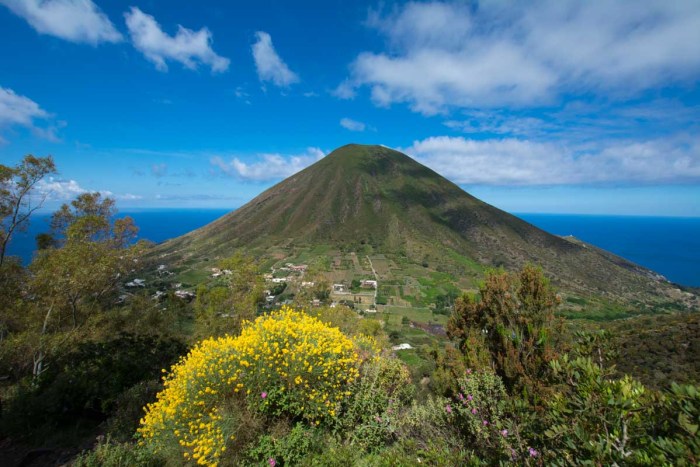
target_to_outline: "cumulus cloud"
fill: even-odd
[[[342,118],[340,121],[340,125],[344,128],[350,131],[361,132],[365,131],[366,125],[362,122],[357,121],[349,118]]]
[[[51,177],[39,181],[36,186],[36,193],[41,197],[49,201],[69,201],[82,194],[95,191],[99,192],[102,196],[114,198],[118,200],[129,201],[142,200],[143,196],[130,193],[120,194],[116,194],[108,190],[90,190],[83,187],[75,180],[64,180]]]
[[[483,185],[553,185],[611,183],[679,183],[700,181],[700,139],[674,138],[639,141],[608,141],[597,147],[577,147],[561,143],[541,142],[512,138],[476,140],[459,137],[439,136],[416,141],[409,147],[402,150],[424,164],[457,183]]]
[[[205,27],[197,31],[191,30],[179,25],[175,36],[171,36],[165,33],[153,16],[143,13],[138,7],[131,7],[130,11],[125,13],[126,22],[134,47],[138,50],[161,71],[168,71],[167,61],[172,60],[180,63],[188,69],[195,69],[201,64],[209,66],[213,72],[224,72],[229,68],[230,60],[215,53],[212,47],[213,38],[211,32]]]
[[[60,180],[50,176],[49,178],[40,180],[36,186],[36,191],[42,196],[49,200],[56,200],[60,201],[69,200],[81,194],[89,192],[87,190],[80,186],[78,182],[74,180]],[[110,192],[100,192],[108,195],[108,196],[113,194]]]
[[[363,52],[352,62],[350,79],[335,90],[339,97],[352,96],[357,88],[365,86],[370,89],[372,99],[379,107],[405,102],[415,111],[430,115],[455,107],[470,108],[485,106],[537,106],[552,102],[563,93],[572,92],[627,96],[641,91],[670,83],[696,80],[700,67],[700,58],[696,44],[700,43],[700,3],[694,0],[668,2],[664,0],[607,2],[602,0],[579,2],[572,0],[534,0],[514,3],[482,2],[474,7],[461,2],[408,3],[388,14],[372,13],[367,23],[386,37],[391,52]]]
[[[285,178],[294,174],[323,158],[325,154],[321,149],[313,147],[307,149],[305,153],[297,155],[284,155],[276,153],[272,153],[258,154],[256,162],[250,163],[243,162],[238,158],[233,158],[228,162],[218,156],[212,157],[210,162],[220,173],[246,180],[255,181],[267,181]]]
[[[348,100],[356,98],[356,93],[355,84],[349,80],[343,80],[336,88],[331,91],[331,94],[336,97],[343,100]]]
[[[46,119],[50,115],[44,110],[38,104],[27,97],[16,94],[13,90],[0,87],[0,127],[13,125],[32,126],[35,119]]]
[[[7,6],[13,12],[24,19],[39,33],[50,35],[73,42],[96,45],[103,42],[120,42],[122,37],[107,16],[90,0],[0,0],[0,4]]]
[[[57,133],[59,129],[65,126],[65,122],[48,123],[43,126],[39,126],[39,121],[49,121],[52,116],[35,102],[27,97],[17,94],[11,89],[0,87],[0,133],[14,126],[21,126],[29,129],[37,136],[50,141],[55,142],[60,141]],[[6,141],[0,136],[0,143]]]
[[[271,82],[278,86],[286,87],[299,81],[298,75],[289,69],[287,65],[281,58],[276,51],[271,40],[271,36],[267,33],[259,30],[256,34],[256,41],[252,46],[252,52],[256,67],[259,79],[264,82],[267,81]]]

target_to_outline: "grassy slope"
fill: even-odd
[[[668,297],[670,285],[658,279],[654,273],[609,253],[575,240],[556,237],[471,196],[454,184],[405,155],[380,146],[349,145],[338,149],[320,161],[269,189],[241,208],[202,228],[159,246],[157,252],[167,262],[180,262],[191,268],[210,265],[241,247],[261,258],[300,257],[312,262],[314,255],[324,262],[328,261],[327,251],[353,252],[391,255],[406,272],[427,262],[435,270],[453,275],[456,286],[459,278],[468,278],[459,288],[475,283],[486,267],[498,266],[515,269],[527,262],[539,264],[564,292],[585,298],[602,297],[605,301],[652,307],[674,300]],[[425,280],[434,280],[429,274],[415,278]]]

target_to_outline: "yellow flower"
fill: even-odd
[[[354,343],[337,328],[331,327],[301,311],[284,307],[279,311],[257,318],[253,323],[245,323],[241,334],[237,337],[228,336],[204,340],[197,345],[171,369],[164,379],[164,389],[158,394],[156,402],[148,405],[139,430],[142,440],[156,446],[167,441],[172,434],[182,448],[185,459],[193,458],[199,465],[216,465],[225,449],[225,439],[233,439],[218,409],[229,395],[245,393],[250,399],[264,392],[268,395],[259,410],[280,409],[293,416],[300,416],[317,426],[324,417],[334,417],[336,413],[328,400],[339,402],[350,394],[345,388],[358,377],[360,357]],[[366,352],[374,342],[369,338],[364,338],[357,345]],[[284,399],[276,399],[275,395],[285,392]],[[314,368],[324,369],[314,373]]]

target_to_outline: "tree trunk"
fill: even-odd
[[[45,371],[44,365],[45,353],[43,347],[43,337],[46,333],[50,316],[53,308],[53,302],[48,310],[43,323],[40,339],[40,346],[38,352],[35,353],[33,360],[33,377],[35,382],[41,374]]]

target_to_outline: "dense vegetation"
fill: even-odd
[[[41,236],[39,253],[26,269],[3,253],[0,268],[0,345],[2,464],[74,462],[77,466],[242,465],[582,465],[696,465],[700,460],[700,388],[692,384],[659,383],[648,386],[628,374],[635,368],[613,365],[622,354],[630,355],[628,330],[622,322],[614,333],[568,326],[556,313],[562,300],[539,268],[527,265],[514,274],[499,269],[488,271],[476,292],[442,298],[436,316],[445,322],[448,338],[432,341],[417,361],[397,358],[388,343],[398,328],[428,336],[409,319],[392,322],[391,316],[363,316],[345,306],[328,307],[320,286],[295,296],[298,306],[266,309],[261,296],[263,283],[258,263],[241,253],[221,262],[220,268],[231,272],[213,283],[200,284],[193,299],[124,285],[155,266],[144,259],[147,245],[132,242],[136,228],[128,218],[117,219],[113,200],[85,193],[55,212],[51,232]],[[28,158],[18,167],[0,169],[3,248],[32,212],[32,187],[42,176],[55,170],[50,159]],[[683,332],[691,333],[698,326],[694,315],[680,315],[686,324]],[[659,331],[661,336],[671,336],[668,325]],[[321,300],[321,306],[309,307],[311,299]]]

